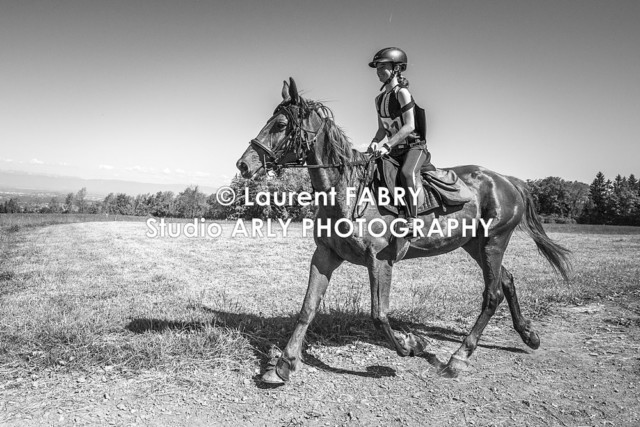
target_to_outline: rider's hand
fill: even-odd
[[[390,152],[390,148],[388,144],[384,143],[382,144],[378,144],[377,151],[376,149],[376,154],[380,156],[383,156],[389,153]]]
[[[380,146],[379,142],[372,141],[369,146],[367,152],[370,153],[376,153],[378,150],[379,144]]]

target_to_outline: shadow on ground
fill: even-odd
[[[220,327],[238,331],[249,341],[264,370],[273,356],[274,349],[284,349],[297,320],[297,315],[268,317],[247,313],[228,312],[199,305],[188,308],[204,312],[211,316],[211,320],[207,322],[190,322],[161,319],[140,318],[132,320],[125,328],[134,333],[161,332],[169,330],[190,331],[199,331],[208,326]],[[342,346],[359,342],[363,342],[392,349],[382,333],[375,329],[370,318],[363,313],[353,313],[340,311],[318,312],[308,331],[305,342],[312,345],[335,346]],[[392,328],[406,333],[410,332],[431,341],[444,341],[460,343],[465,336],[463,332],[446,327],[432,326],[396,319],[391,319]],[[303,356],[306,364],[321,370],[335,373],[377,378],[395,376],[395,369],[383,366],[370,366],[364,371],[355,371],[332,367],[303,350]],[[420,356],[440,371],[446,364],[438,359],[434,353],[426,351]],[[488,348],[517,353],[527,353],[520,348],[480,344],[479,347]]]

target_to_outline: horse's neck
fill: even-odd
[[[347,188],[355,186],[342,177],[336,179],[332,172],[331,169],[320,168],[318,169],[310,169],[309,172],[314,190],[313,191],[327,193],[327,199],[320,199],[318,206],[319,213],[323,216],[336,218],[337,217],[349,217],[353,207],[352,202],[347,195]],[[336,169],[334,172],[337,174],[340,173]],[[332,198],[330,194],[336,194]]]
[[[352,195],[356,192],[360,182],[359,174],[352,168],[357,168],[361,166],[344,166],[343,168],[335,167],[310,168],[309,173],[314,190],[318,192],[325,192],[329,195],[333,188],[336,195],[333,199],[327,196],[327,203],[323,203],[319,204],[318,209],[324,213],[327,217],[349,217],[352,213],[354,202],[354,197],[348,197],[347,189],[350,187],[356,189],[351,192]],[[319,145],[314,152],[309,155],[307,161],[308,165],[321,165],[326,166],[336,164],[330,160],[326,154],[328,151]],[[350,148],[352,151],[352,160],[345,160],[346,163],[359,161],[364,159],[361,153]],[[325,140],[318,138],[318,141],[329,143],[328,138]],[[325,155],[321,155],[324,151]],[[318,135],[321,137],[325,135]]]

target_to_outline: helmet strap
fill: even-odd
[[[380,89],[381,92],[387,84],[400,73],[399,72],[398,66],[394,66],[389,78],[383,83]]]

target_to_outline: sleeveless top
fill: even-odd
[[[378,95],[375,100],[377,112],[380,118],[388,138],[390,138],[397,133],[400,128],[405,124],[402,117],[403,113],[409,110],[415,106],[415,102],[410,94],[410,101],[405,105],[401,107],[398,95],[398,93],[401,88],[398,84],[390,91],[384,92]]]

